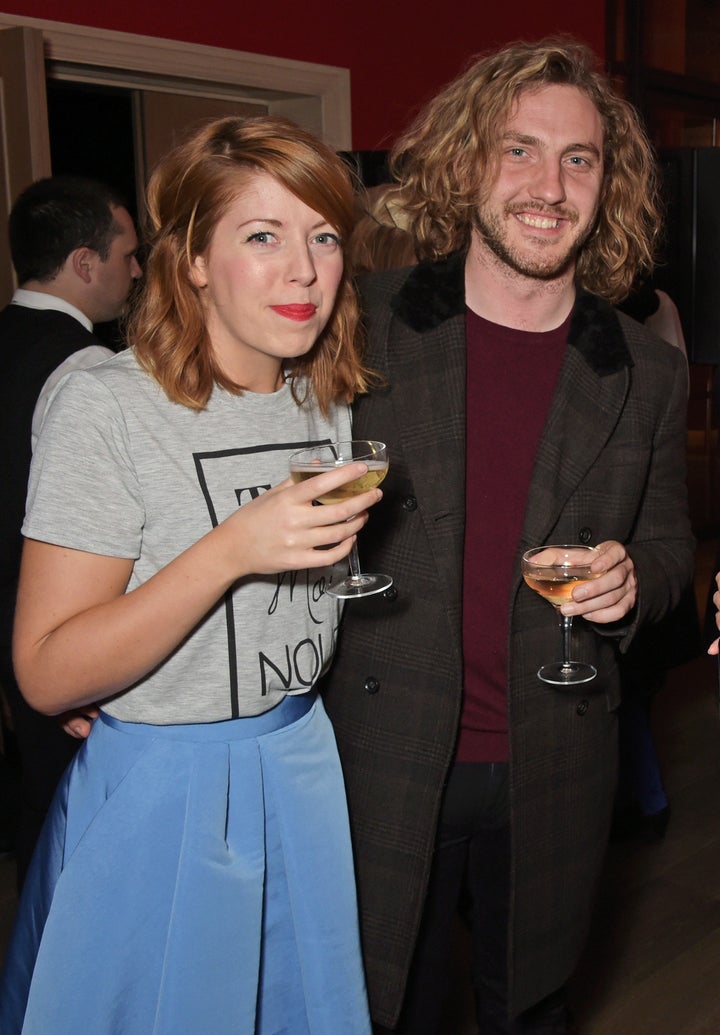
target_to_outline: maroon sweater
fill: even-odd
[[[533,464],[566,347],[570,319],[553,331],[540,333],[521,331],[494,324],[468,310],[466,318],[467,360],[466,515],[463,604],[464,696],[456,761],[504,761],[508,759],[507,682],[508,609],[512,567],[521,532]]]

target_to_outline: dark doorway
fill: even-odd
[[[137,217],[132,98],[132,91],[125,89],[47,79],[48,116],[53,175],[76,175],[87,176],[109,184],[122,194],[133,217]]]
[[[137,223],[137,208],[134,145],[132,92],[126,89],[47,79],[48,116],[52,174],[85,176],[104,182],[119,192],[133,218]],[[117,351],[124,346],[124,337],[118,321],[95,325],[95,334],[109,347]]]

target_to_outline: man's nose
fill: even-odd
[[[530,185],[530,192],[531,196],[548,204],[557,204],[563,202],[566,198],[562,166],[557,162],[549,159],[541,162],[536,169]]]

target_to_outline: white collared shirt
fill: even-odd
[[[64,299],[49,293],[17,288],[10,303],[38,310],[54,310],[66,313],[77,320],[89,331],[93,332],[93,324],[85,314],[75,306]]]

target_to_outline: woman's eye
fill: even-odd
[[[314,242],[322,246],[330,245],[339,247],[342,243],[340,238],[337,234],[329,232],[325,232],[315,235]]]
[[[256,242],[262,244],[271,243],[274,239],[274,235],[268,231],[259,231],[250,235],[247,239],[248,242]]]

